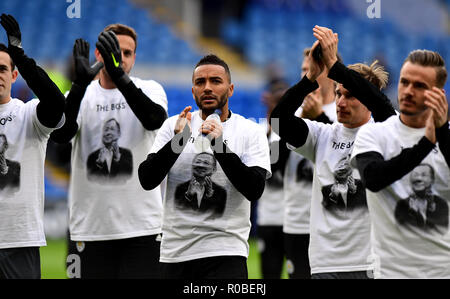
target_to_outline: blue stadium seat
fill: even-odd
[[[92,53],[99,33],[106,25],[113,23],[123,23],[134,27],[138,34],[138,43],[142,38],[143,51],[150,51],[159,55],[143,55],[145,62],[154,63],[188,63],[200,55],[193,49],[183,44],[169,29],[168,25],[156,22],[148,12],[136,6],[127,0],[107,0],[81,1],[81,18],[67,18],[66,11],[70,4],[65,1],[25,0],[22,1],[0,1],[0,11],[14,15],[20,24],[27,53],[32,54],[36,60],[51,60],[55,62],[65,62],[72,49],[75,39],[82,37],[90,42]],[[170,60],[170,49],[182,46],[183,52],[179,59]]]
[[[330,27],[340,35],[339,49],[345,63],[366,62],[371,62],[375,56],[382,54],[392,64],[393,73],[397,74],[403,60],[412,49],[425,48],[442,52],[445,57],[449,57],[450,45],[449,38],[443,38],[437,34],[424,36],[411,35],[386,17],[381,20],[370,20],[366,18],[356,18],[345,4],[345,0],[333,1],[288,1],[266,0],[252,0],[246,8],[242,22],[239,24],[235,22],[227,22],[224,26],[230,28],[223,28],[224,40],[234,46],[240,45],[245,57],[252,65],[260,67],[268,64],[273,61],[278,61],[288,68],[292,67],[287,63],[298,53],[305,47],[309,47],[315,39],[312,36],[312,26],[317,25]],[[286,70],[286,73],[296,76],[298,72]],[[295,81],[296,77],[291,77],[289,81]],[[241,37],[242,41],[239,44],[237,37]]]

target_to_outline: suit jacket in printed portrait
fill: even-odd
[[[177,207],[181,209],[189,209],[201,212],[212,211],[215,216],[219,216],[222,215],[225,209],[227,197],[227,193],[224,188],[212,181],[212,176],[216,170],[217,164],[215,157],[211,154],[203,151],[195,156],[192,162],[192,177],[190,180],[178,185],[175,191],[175,202]]]
[[[365,188],[362,181],[353,177],[353,171],[349,163],[348,156],[341,159],[337,164],[334,171],[334,183],[329,185],[323,186],[321,192],[322,190],[323,199],[322,204],[326,210],[351,210],[357,208],[367,208]]]
[[[108,167],[108,162],[98,160],[100,153],[102,149],[99,149],[89,155],[87,163],[88,179],[96,181],[125,181],[132,176],[133,165],[132,154],[130,150],[123,148],[119,147],[120,159],[116,160],[113,156],[110,161],[110,165]]]
[[[8,171],[4,174],[3,175],[0,171],[0,190],[8,189],[15,190],[19,189],[20,185],[20,170],[21,168],[19,163],[17,162],[6,159],[6,163]]]
[[[102,182],[124,182],[130,178],[132,174],[133,168],[132,154],[130,150],[118,146],[118,141],[121,135],[121,130],[120,125],[116,119],[112,118],[104,123],[102,131],[102,139],[103,147],[90,154],[87,161],[87,173],[89,180],[92,180]]]
[[[443,234],[447,232],[449,219],[449,208],[445,200],[433,194],[428,200],[423,200],[415,198],[411,196],[398,202],[395,209],[395,216],[398,222],[403,225],[407,224],[418,227],[425,229],[423,230],[435,229]],[[424,207],[422,212],[416,203],[418,200],[423,202]]]
[[[449,208],[446,200],[434,194],[433,195],[432,186],[434,182],[434,169],[428,164],[423,163],[414,168],[409,177],[412,192],[409,197],[398,201],[394,212],[395,217],[399,224],[403,225],[407,224],[427,230],[434,229],[438,231],[439,233],[444,234],[448,231],[449,217]]]
[[[202,212],[211,211],[218,216],[223,214],[225,209],[226,201],[227,194],[225,189],[216,183],[212,182],[212,191],[213,192],[209,193],[205,190],[201,199],[199,200],[197,194],[187,192],[192,181],[191,180],[177,186],[175,193],[175,197],[176,205],[180,208],[184,209],[188,208],[194,210]]]
[[[6,158],[6,153],[8,149],[9,145],[6,135],[0,133],[0,190],[10,190],[17,191],[20,186],[20,173],[21,167],[19,163]]]

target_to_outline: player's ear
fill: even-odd
[[[15,83],[16,79],[17,81],[18,74],[18,70],[16,69],[12,71],[12,83]]]
[[[103,60],[103,58],[100,53],[98,49],[96,47],[94,53],[97,61],[105,62]]]
[[[229,98],[233,95],[234,91],[234,85],[235,84],[231,83],[228,89],[228,98]]]

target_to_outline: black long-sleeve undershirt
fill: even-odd
[[[66,116],[65,124],[59,129],[52,132],[50,136],[50,139],[55,142],[61,144],[68,143],[76,134],[78,130],[77,117],[81,103],[81,101],[84,96],[87,87],[82,87],[74,83],[73,83],[70,91],[66,98],[65,105],[65,118]]]
[[[138,175],[141,186],[146,190],[151,190],[157,187],[164,179],[174,164],[185,147],[191,135],[190,131],[186,126],[183,132],[175,135],[169,142],[156,153],[152,153],[147,156],[147,159],[140,164],[138,170]]]
[[[222,148],[218,151],[214,150],[214,155],[221,166],[225,174],[235,188],[249,200],[251,201],[259,199],[264,191],[266,174],[266,170],[258,166],[249,167],[242,163],[239,157],[234,153],[220,140],[215,140],[214,148]],[[146,190],[151,190],[158,186],[166,176],[186,145],[190,135],[189,131],[185,130],[182,134],[177,134],[160,150],[156,153],[149,154],[146,160],[140,164],[138,171],[139,179],[142,187]],[[173,149],[172,143],[179,145],[176,152]]]
[[[279,172],[280,170],[283,177],[285,172],[287,162],[292,151],[287,147],[287,142],[283,139],[281,139],[278,141],[273,142],[272,147],[278,147],[279,151],[278,159],[273,163],[272,162],[271,167],[272,173],[274,173],[279,170]],[[315,121],[327,124],[331,124],[333,123],[329,118],[323,111],[317,118],[313,119]]]
[[[383,156],[379,153],[373,151],[360,154],[356,156],[357,167],[364,183],[367,189],[373,192],[377,192],[385,188],[401,178],[410,172],[434,149],[435,145],[424,136],[420,139],[418,143],[412,147],[403,149],[400,154],[388,160],[384,160]],[[449,146],[450,134],[448,123],[441,128],[437,130],[439,146],[449,167],[450,150]],[[439,144],[443,141],[443,145]]]
[[[381,122],[396,114],[391,102],[389,98],[384,94],[372,83],[362,77],[362,75],[355,71],[348,68],[340,62],[336,62],[329,71],[328,77],[340,83],[356,98],[371,111],[373,119],[377,122]]]
[[[238,156],[229,149],[227,145],[223,143],[220,139],[216,139],[213,149],[214,155],[221,166],[225,174],[236,189],[250,201],[258,200],[263,194],[265,186],[266,174],[266,170],[257,166],[250,167],[245,165]],[[218,147],[222,150],[217,151]]]
[[[146,130],[150,130],[148,131],[159,129],[167,118],[167,113],[161,105],[157,104],[150,99],[146,94],[131,81],[124,86],[120,85],[117,86],[121,93],[122,93],[131,109]]]
[[[436,132],[436,138],[439,145],[439,147],[444,157],[448,167],[450,168],[450,126],[448,122],[441,126],[443,127],[437,129]]]
[[[300,147],[306,142],[309,131],[307,124],[302,119],[295,116],[294,113],[302,104],[307,95],[319,87],[317,82],[311,82],[305,75],[299,82],[287,90],[281,98],[279,102],[272,112],[270,118],[272,129],[283,139],[290,144],[296,147]],[[278,119],[278,126],[272,124],[274,119]]]
[[[271,164],[271,168],[272,174],[276,172],[277,171],[281,171],[282,176],[284,176],[285,169],[287,161],[289,157],[290,152],[291,152],[287,147],[286,141],[282,139],[278,140],[280,141],[275,141],[271,143],[271,151],[275,148],[279,149],[278,150],[278,155],[277,160],[272,163]]]
[[[159,105],[150,100],[148,96],[143,93],[141,89],[136,87],[136,85],[131,81],[126,84],[126,85],[118,87],[133,112],[146,130],[154,130],[160,128],[162,124],[167,117],[167,114],[162,106]],[[54,141],[58,143],[68,143],[75,136],[78,129],[78,125],[76,121],[80,106],[87,87],[80,86],[74,83],[67,97],[65,105],[66,123],[62,128],[52,133],[51,138]]]
[[[41,124],[49,128],[55,128],[63,117],[64,109],[64,96],[54,82],[49,77],[45,71],[40,67],[36,63],[33,59],[26,56],[23,50],[24,49],[16,48],[9,52],[13,61],[17,66],[20,73],[29,87],[34,93],[39,100],[39,102],[36,108],[37,118]]]
[[[308,127],[302,119],[295,116],[294,113],[299,106],[301,106],[306,95],[318,88],[317,82],[311,82],[305,75],[301,81],[289,89],[283,96],[278,104],[274,109],[271,115],[271,119],[279,118],[279,128],[274,127],[276,133],[292,145],[296,147],[302,146],[306,141],[309,131]],[[390,100],[374,85],[365,79],[357,72],[349,69],[339,62],[336,62],[330,70],[328,76],[332,79],[342,83],[351,93],[354,96],[371,111],[375,121],[379,122],[385,120],[396,113],[392,105]]]
[[[322,112],[319,116],[312,120],[326,124],[331,124],[333,123],[330,119],[325,113],[326,112]]]

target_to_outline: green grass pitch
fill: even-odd
[[[59,240],[53,240],[49,239],[47,242],[47,246],[40,249],[41,259],[42,279],[67,279],[65,265],[65,261],[67,256],[67,247],[66,240],[63,239]],[[260,262],[260,258],[255,239],[249,239],[250,248],[249,257],[247,262],[248,268],[248,275],[249,279],[261,279]],[[282,278],[284,279],[288,278],[287,272],[283,268]]]

